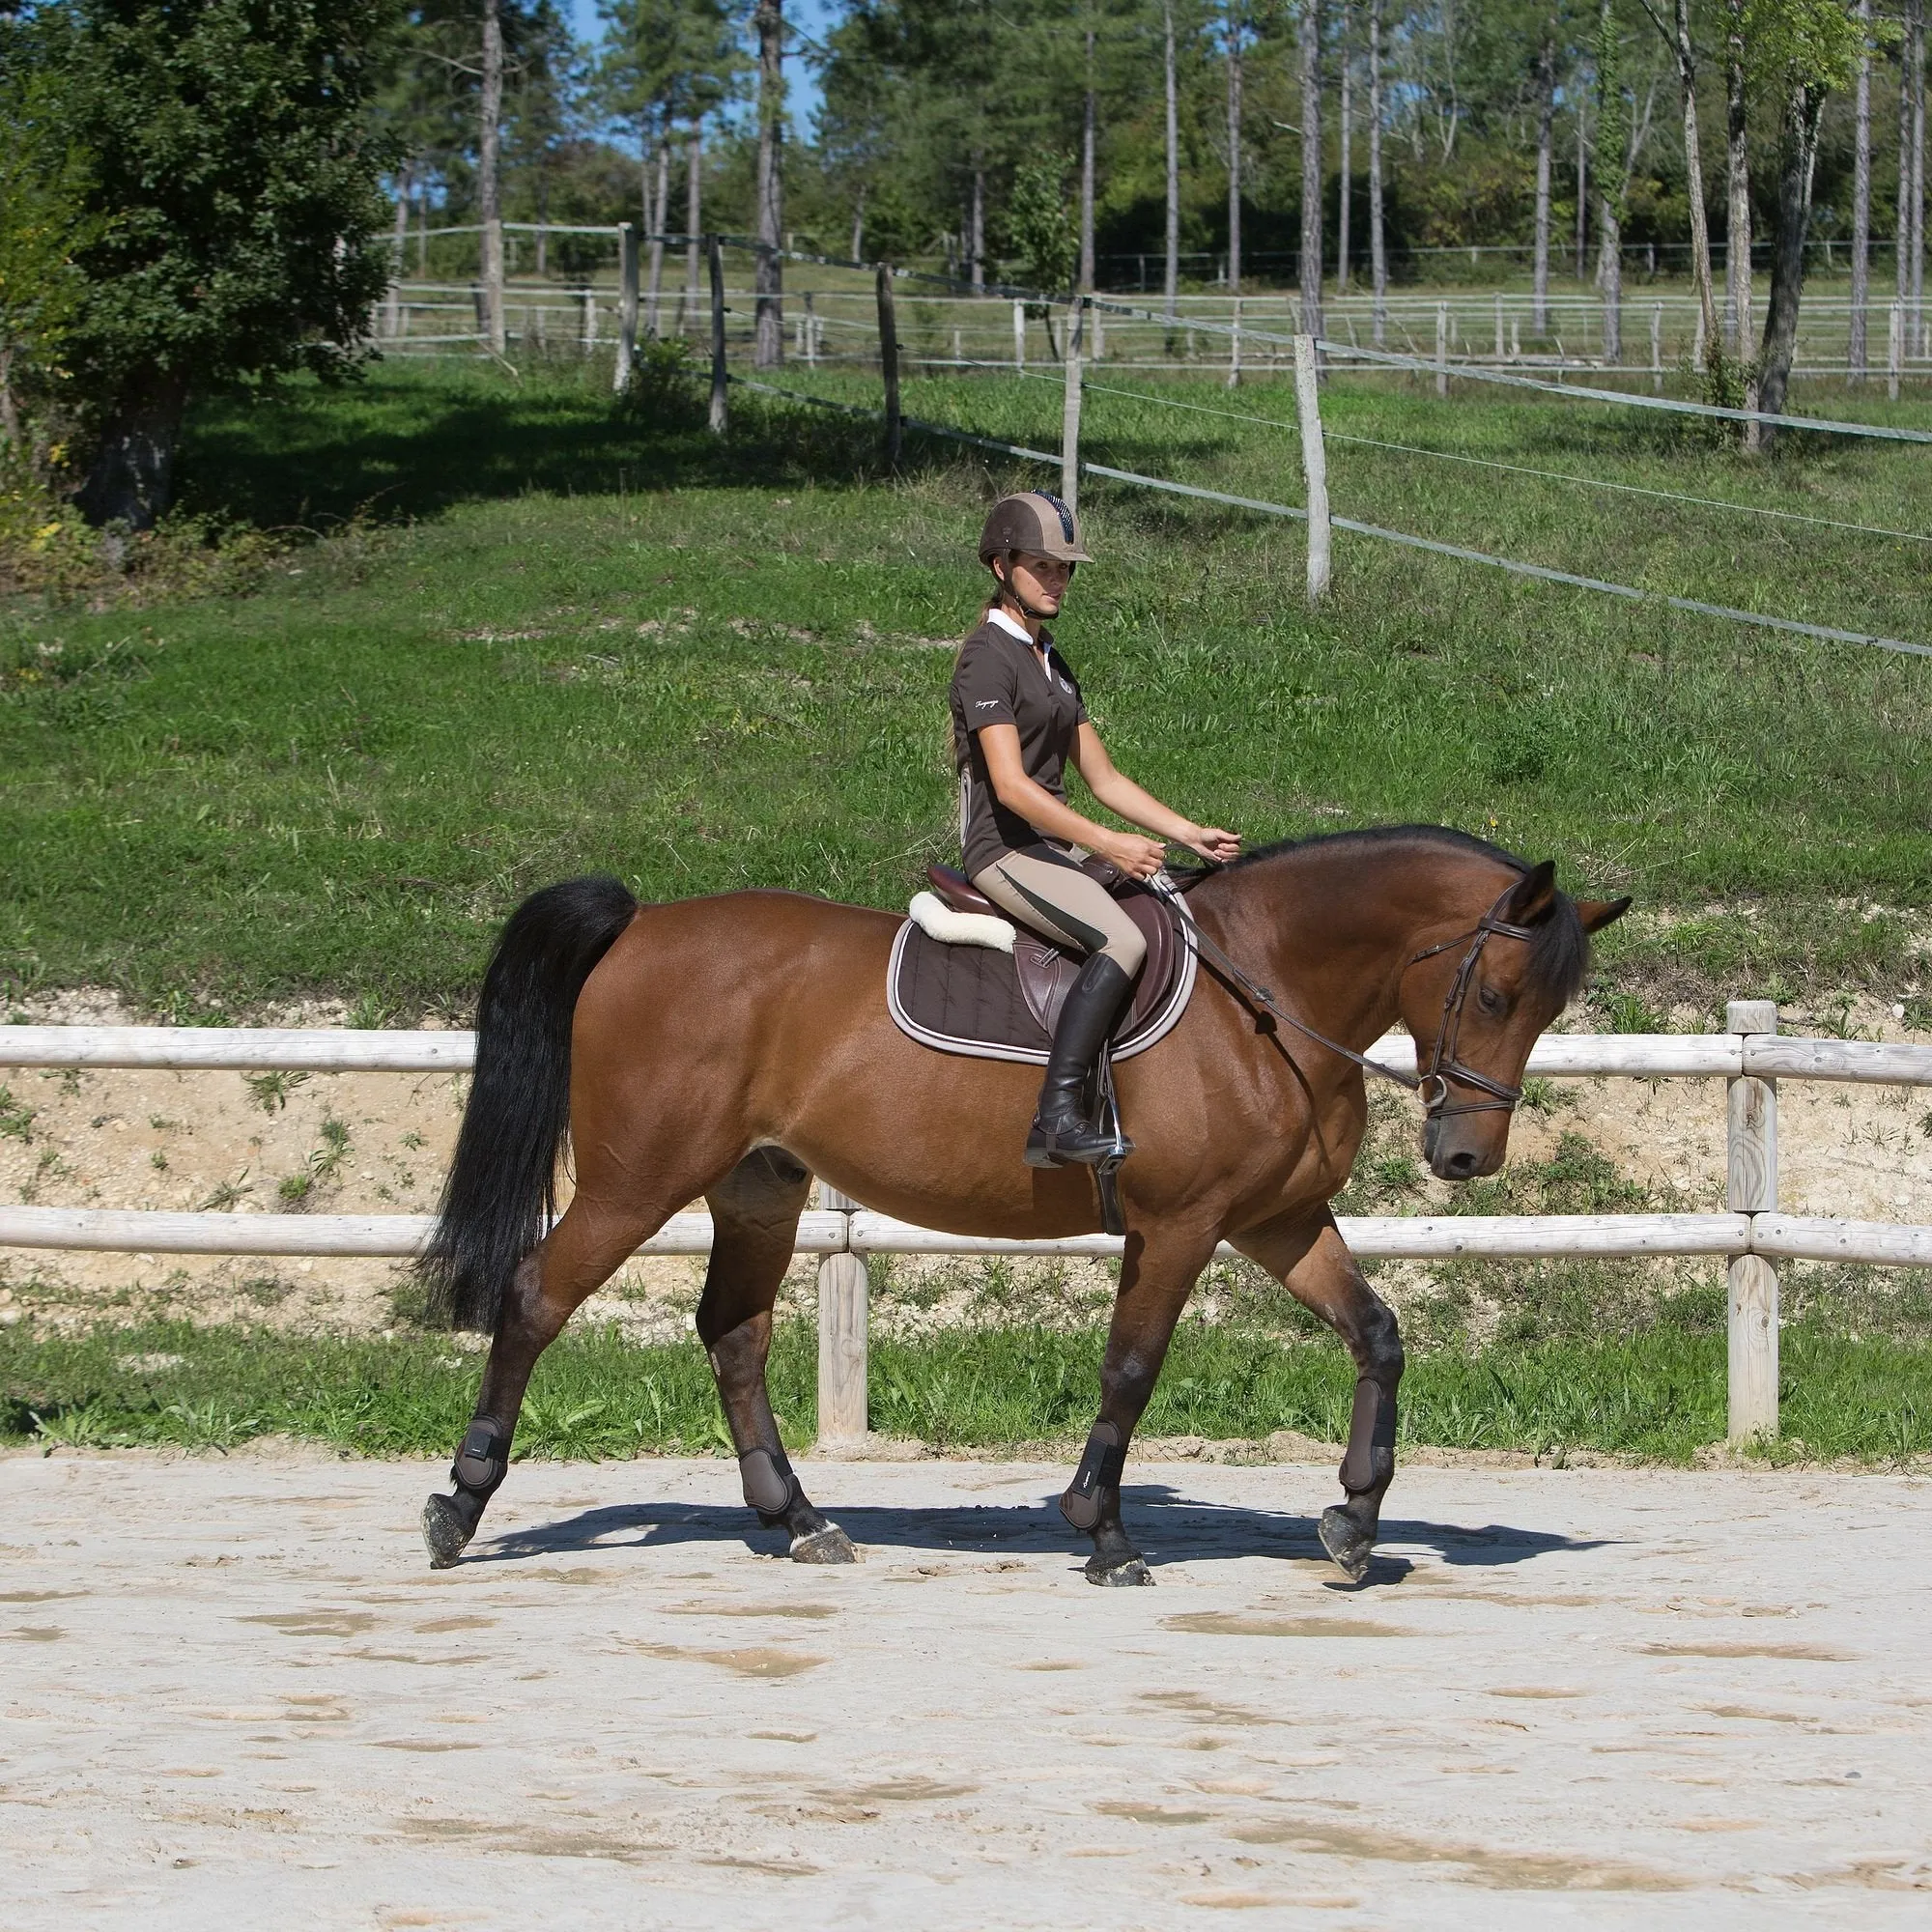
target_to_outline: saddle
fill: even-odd
[[[1086,957],[1018,925],[1010,953],[980,945],[945,943],[909,919],[895,938],[888,973],[888,1005],[894,1020],[910,1037],[941,1051],[1043,1065],[1067,994]],[[1196,978],[1196,952],[1178,928],[1187,916],[1179,903],[1130,879],[1103,860],[1091,856],[1081,866],[1119,900],[1147,939],[1147,958],[1128,1008],[1115,1029],[1110,1051],[1116,1061],[1145,1051],[1171,1031],[1184,1010]],[[1015,923],[955,868],[934,865],[926,872],[933,894],[956,912]]]

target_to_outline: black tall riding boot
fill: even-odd
[[[1097,1131],[1086,1111],[1086,1092],[1099,1054],[1133,989],[1133,980],[1111,957],[1097,953],[1089,959],[1066,995],[1052,1041],[1037,1115],[1028,1137],[1024,1157],[1028,1166],[1052,1167],[1068,1162],[1096,1163],[1117,1151],[1114,1139]]]

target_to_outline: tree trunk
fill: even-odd
[[[1348,29],[1350,16],[1345,5],[1340,58],[1339,189],[1338,198],[1337,294],[1348,292],[1350,280],[1352,159],[1351,143],[1352,118],[1351,57]]]
[[[1782,413],[1794,353],[1804,272],[1804,247],[1808,232],[1815,160],[1825,98],[1824,89],[1797,84],[1785,105],[1779,148],[1778,216],[1772,278],[1760,361],[1759,408],[1771,414]],[[1765,427],[1761,439],[1768,445],[1775,432]]]
[[[679,332],[695,338],[700,326],[702,290],[699,236],[702,222],[702,142],[700,122],[694,117],[687,143],[686,287]]]
[[[984,170],[980,156],[977,153],[973,156],[968,242],[970,283],[976,291],[984,289]]]
[[[661,338],[660,310],[664,277],[665,244],[664,236],[667,231],[670,170],[670,145],[668,127],[658,143],[656,188],[656,225],[651,231],[648,264],[645,332],[652,340]]]
[[[1690,21],[1690,0],[1675,0],[1675,47],[1681,87],[1688,198],[1690,217],[1693,284],[1699,306],[1707,359],[1714,355],[1719,342],[1697,113],[1695,55]]]
[[[1909,31],[1905,40],[1901,42],[1897,97],[1898,119],[1896,216],[1894,234],[1895,296],[1902,303],[1910,291],[1910,257],[1912,233],[1911,160],[1911,58]]]
[[[863,261],[864,232],[864,219],[867,197],[867,184],[861,182],[855,198],[850,240],[849,259],[855,263]]]
[[[1612,367],[1621,361],[1621,218],[1623,195],[1616,179],[1617,156],[1601,151],[1623,128],[1622,95],[1612,0],[1601,0],[1598,52],[1599,119],[1598,186],[1600,230],[1598,277],[1603,298],[1603,361]]]
[[[535,272],[539,279],[546,278],[548,270],[548,217],[550,191],[549,171],[540,164],[537,177],[537,216],[538,224],[535,242]]]
[[[499,0],[482,0],[482,59],[477,182],[486,339],[490,349],[500,356],[505,351],[504,258],[499,198],[498,166],[503,73],[503,47]]]
[[[1726,351],[1741,360],[1747,355],[1751,334],[1752,281],[1750,264],[1751,224],[1748,154],[1745,20],[1747,0],[1726,0],[1727,290],[1723,327]]]
[[[756,155],[756,231],[754,366],[766,370],[782,364],[781,157],[782,138],[782,0],[757,0],[753,17],[758,41],[758,139]]]
[[[1532,276],[1532,333],[1540,339],[1548,333],[1548,282],[1551,218],[1551,185],[1555,102],[1555,21],[1553,17],[1547,23],[1537,64],[1538,113]]]
[[[1911,172],[1912,229],[1910,252],[1909,297],[1914,336],[1920,355],[1926,353],[1923,332],[1923,302],[1925,232],[1926,28],[1923,0],[1909,0],[1912,111]]]
[[[123,388],[101,433],[89,471],[74,500],[88,522],[97,526],[119,524],[135,532],[151,528],[172,502],[174,465],[188,391],[186,375],[151,368],[130,379]]]
[[[1586,126],[1586,104],[1579,87],[1577,116],[1577,176],[1575,251],[1575,279],[1579,283],[1584,280],[1587,252],[1587,205],[1588,143]]]
[[[1164,39],[1165,141],[1166,183],[1165,228],[1165,308],[1170,326],[1175,321],[1178,305],[1179,259],[1179,146],[1176,44],[1172,3],[1163,6]]]
[[[1373,340],[1378,347],[1384,343],[1386,321],[1387,270],[1382,174],[1382,125],[1381,44],[1382,0],[1370,0],[1369,24],[1370,91],[1369,105],[1369,209],[1373,306]]]
[[[1301,0],[1299,30],[1299,94],[1301,166],[1300,265],[1299,281],[1303,332],[1319,338],[1321,334],[1322,257],[1323,236],[1321,43],[1321,0]]]
[[[1094,67],[1095,35],[1091,26],[1086,33],[1086,85],[1083,106],[1079,227],[1079,289],[1087,294],[1094,291],[1096,270],[1094,227],[1097,104]]]
[[[1228,10],[1227,42],[1228,236],[1228,292],[1238,296],[1241,288],[1241,230],[1240,221],[1242,91],[1241,19],[1238,0],[1231,0]]]
[[[1861,54],[1856,86],[1852,250],[1848,349],[1849,381],[1861,384],[1868,360],[1867,308],[1869,297],[1871,146],[1870,86],[1871,72],[1871,0],[1858,0],[1857,14],[1861,24]]]

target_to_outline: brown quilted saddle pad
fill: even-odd
[[[943,1052],[1044,1065],[1061,1009],[1085,958],[1019,926],[1012,953],[980,946],[940,942],[908,918],[895,937],[888,970],[888,1008],[895,1022],[910,1037]],[[1179,927],[1187,916],[1179,904],[1126,879],[1103,861],[1090,860],[1087,867],[1119,899],[1148,940],[1148,954],[1131,1006],[1114,1036],[1112,1053],[1116,1061],[1145,1051],[1170,1032],[1184,1010],[1196,978],[1196,953]],[[927,875],[933,891],[954,909],[1007,920],[1007,915],[978,893],[961,872],[934,865]]]

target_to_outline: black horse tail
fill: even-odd
[[[575,1005],[590,973],[630,923],[639,903],[618,878],[600,874],[552,885],[527,898],[508,920],[486,975],[479,1003],[475,1069],[434,1234],[415,1265],[427,1291],[427,1319],[460,1328],[494,1333],[505,1293],[523,1258],[538,1243],[554,1214],[556,1167],[568,1130],[572,1029]]]

